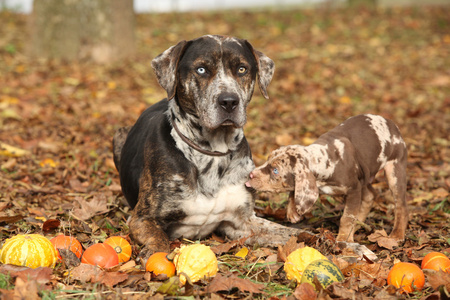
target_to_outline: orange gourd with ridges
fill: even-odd
[[[125,262],[129,261],[130,258],[132,253],[132,249],[130,243],[125,239],[119,236],[114,236],[105,240],[104,243],[110,245],[116,252],[118,254],[119,262]]]

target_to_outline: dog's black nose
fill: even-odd
[[[239,99],[237,95],[232,93],[222,93],[218,98],[218,103],[226,112],[230,113],[237,107],[239,103]]]

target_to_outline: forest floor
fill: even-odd
[[[373,184],[380,196],[363,227],[355,235],[356,241],[367,246],[379,257],[378,261],[347,262],[335,246],[334,241],[343,207],[342,199],[322,196],[313,209],[298,226],[314,232],[319,238],[309,245],[339,264],[346,277],[345,281],[306,297],[304,288],[287,279],[282,267],[287,253],[305,244],[293,241],[278,248],[252,247],[245,256],[240,252],[245,246],[213,236],[201,242],[214,248],[219,261],[219,276],[170,291],[158,290],[165,281],[153,278],[135,263],[140,246],[133,244],[132,262],[105,272],[101,278],[74,276],[74,268],[60,263],[53,269],[28,270],[0,264],[0,294],[6,299],[26,293],[30,299],[87,298],[137,298],[144,297],[193,299],[197,297],[220,298],[323,299],[449,299],[450,280],[446,274],[427,272],[423,291],[402,295],[386,284],[387,273],[396,261],[409,262],[419,265],[425,254],[434,250],[450,255],[449,149],[450,117],[450,7],[422,7],[379,9],[291,9],[287,11],[231,11],[212,13],[155,14],[137,15],[138,56],[129,61],[104,65],[83,62],[71,63],[58,60],[33,59],[26,56],[26,16],[7,12],[0,12],[0,242],[19,233],[40,233],[50,238],[60,233],[75,236],[86,247],[114,235],[128,236],[127,220],[130,210],[121,192],[119,178],[112,159],[111,139],[119,127],[133,124],[145,108],[165,97],[165,92],[158,84],[150,65],[152,59],[171,45],[206,34],[222,34],[244,38],[275,61],[276,71],[268,90],[271,100],[265,100],[257,90],[248,108],[248,121],[245,130],[257,166],[263,163],[271,150],[286,144],[308,144],[352,115],[364,113],[378,114],[396,121],[408,146],[408,173],[407,196],[410,218],[405,242],[395,246],[374,238],[374,233],[391,232],[395,206],[381,171]],[[256,201],[257,215],[284,223],[286,195],[258,194]],[[5,144],[20,149],[14,153],[5,148]],[[172,245],[187,244],[191,241],[181,240]]]

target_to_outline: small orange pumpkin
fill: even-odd
[[[19,234],[6,240],[0,252],[0,262],[4,264],[11,264],[21,266],[26,266],[31,268],[46,267],[54,267],[57,260],[57,252],[51,242],[45,237],[39,234],[25,234],[23,235]]]
[[[79,241],[75,238],[70,236],[66,236],[61,234],[51,239],[50,241],[54,246],[58,253],[58,258],[61,259],[58,249],[66,249],[71,251],[79,258],[81,258],[82,254],[83,251],[82,246]]]
[[[118,256],[116,252],[110,245],[102,243],[98,243],[92,245],[86,249],[82,256],[81,262],[87,264],[96,265],[103,268],[109,268],[117,265],[119,262]]]
[[[410,263],[403,262],[399,262],[394,265],[388,274],[387,283],[401,289],[400,291],[401,293],[405,292],[409,293],[417,290],[421,290],[425,283],[425,277],[423,272],[417,265]]]
[[[168,276],[166,277],[171,277],[175,275],[175,265],[170,261],[167,258],[168,253],[160,252],[156,252],[150,256],[146,263],[146,271],[151,272],[156,275],[164,274]]]
[[[450,260],[447,256],[442,253],[436,252],[431,252],[426,255],[422,261],[421,266],[422,269],[429,269],[437,271],[441,270],[445,272],[450,273]]]
[[[118,254],[119,262],[125,262],[129,261],[132,253],[132,249],[130,243],[125,239],[119,236],[113,236],[108,238],[103,242],[106,244],[110,245],[116,252]]]

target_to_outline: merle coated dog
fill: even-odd
[[[273,151],[269,156],[267,162],[250,173],[250,179],[245,185],[262,191],[277,192],[290,192],[287,210],[287,218],[292,222],[298,222],[303,214],[312,208],[320,193],[331,195],[344,195],[346,201],[344,211],[341,219],[337,240],[353,242],[354,236],[358,221],[363,223],[370,211],[377,194],[371,184],[378,171],[384,169],[388,184],[396,203],[394,225],[390,237],[397,240],[404,240],[408,221],[408,211],[406,197],[406,178],[407,148],[398,128],[392,121],[376,115],[366,114],[352,117],[318,138],[314,143],[308,146],[294,145],[282,147]]]
[[[264,54],[254,49],[248,41],[231,37],[219,36],[205,36],[189,41],[182,41],[166,50],[151,62],[160,85],[167,91],[168,97],[145,110],[133,126],[121,128],[116,132],[113,142],[114,160],[119,173],[123,193],[133,210],[129,225],[131,238],[143,246],[140,256],[144,258],[156,251],[168,251],[170,240],[181,237],[200,240],[215,231],[231,239],[247,238],[248,244],[273,245],[285,243],[291,236],[301,233],[299,229],[289,228],[255,216],[252,190],[244,185],[254,167],[249,146],[243,132],[243,127],[246,122],[246,110],[252,96],[257,80],[263,97],[268,98],[267,89],[274,72],[274,62]]]

